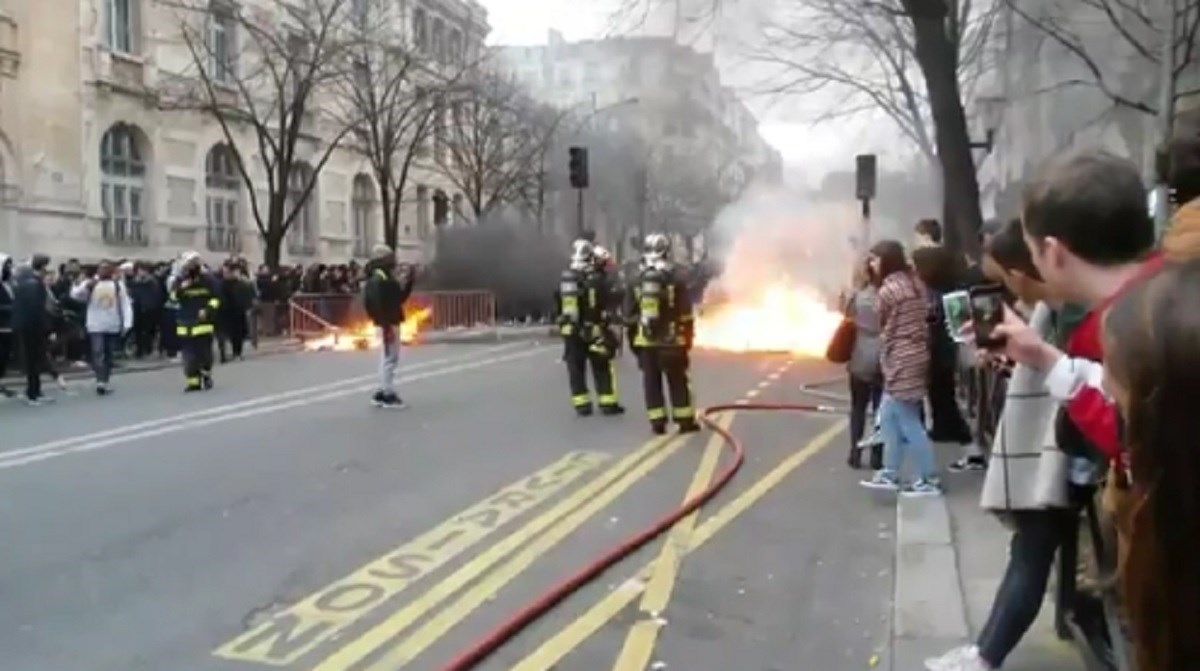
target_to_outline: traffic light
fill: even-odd
[[[588,159],[588,150],[583,147],[573,146],[569,148],[569,175],[570,183],[573,188],[580,189],[588,188],[589,184]]]
[[[876,156],[872,154],[856,155],[856,198],[860,200],[872,200],[876,194]]]

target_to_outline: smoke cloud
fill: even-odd
[[[855,205],[816,202],[799,194],[778,188],[754,188],[738,201],[724,208],[716,218],[710,239],[711,254],[721,261],[721,273],[709,286],[705,301],[754,302],[765,286],[780,285],[796,288],[808,287],[831,299],[849,285],[854,264],[860,253],[858,249],[863,224]]]

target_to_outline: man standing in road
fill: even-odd
[[[366,279],[363,294],[364,309],[381,334],[380,386],[372,398],[372,402],[376,407],[398,409],[407,407],[395,391],[394,379],[399,360],[400,339],[399,328],[404,319],[404,304],[411,294],[415,277],[415,267],[407,266],[400,271],[401,277],[397,277],[397,263],[394,251],[388,245],[376,245],[372,251],[372,258],[365,267]]]
[[[181,339],[186,381],[185,392],[192,392],[211,389],[213,385],[212,370],[216,312],[220,306],[220,297],[211,275],[205,271],[198,253],[189,251],[182,256],[178,277],[170,279],[170,292],[177,305],[176,333]]]

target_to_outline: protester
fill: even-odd
[[[399,326],[404,321],[404,305],[412,291],[416,269],[410,266],[405,270],[402,278],[397,278],[397,264],[394,250],[386,245],[378,245],[373,249],[371,261],[366,266],[368,277],[364,288],[363,301],[366,312],[381,334],[380,386],[371,400],[378,407],[400,409],[407,406],[395,391],[394,377],[398,366],[400,345]]]
[[[86,305],[86,328],[90,344],[91,360],[96,382],[97,395],[105,395],[111,392],[110,381],[115,353],[121,345],[123,336],[134,327],[134,315],[131,297],[124,281],[114,273],[113,265],[103,261],[98,267],[95,276],[81,280],[71,291],[72,299]]]
[[[848,464],[855,469],[860,468],[863,449],[871,449],[870,463],[873,470],[882,468],[882,445],[872,437],[864,438],[868,417],[878,414],[882,392],[882,372],[880,364],[880,321],[876,306],[878,289],[868,265],[865,261],[856,266],[853,281],[855,289],[848,299],[845,308],[845,317],[855,323],[855,335],[854,344],[847,367],[851,402],[849,431],[850,449]]]
[[[871,478],[860,483],[863,487],[891,490],[914,496],[940,495],[941,489],[932,447],[922,420],[922,405],[926,396],[930,358],[927,299],[925,287],[908,265],[903,246],[895,241],[886,240],[878,243],[871,249],[869,260],[871,269],[881,283],[878,294],[877,305],[882,324],[881,341],[881,364],[883,375],[883,393],[879,413],[880,430],[884,441],[884,466]],[[906,488],[901,481],[901,468],[909,455],[916,463],[918,478]]]
[[[1135,504],[1118,523],[1124,537],[1119,565],[1121,593],[1130,624],[1138,671],[1173,671],[1195,668],[1200,651],[1200,565],[1195,559],[1200,548],[1194,531],[1200,524],[1200,489],[1196,484],[1200,455],[1195,446],[1200,420],[1194,402],[1200,395],[1200,298],[1200,261],[1192,260],[1171,267],[1124,293],[1113,303],[1104,320],[1105,386],[1115,398],[1124,422],[1124,441],[1131,454],[1131,468],[1126,472]]]
[[[134,310],[134,338],[135,342],[134,355],[140,359],[149,356],[154,350],[155,338],[163,318],[162,313],[165,299],[162,287],[152,273],[148,264],[140,263],[135,265],[134,276],[126,281]]]
[[[50,332],[50,320],[47,307],[51,298],[44,278],[50,259],[44,255],[37,254],[29,264],[20,266],[15,273],[15,286],[12,310],[12,327],[22,354],[22,362],[26,378],[25,401],[30,405],[40,405],[43,401],[41,380],[44,364],[47,359],[46,348]]]

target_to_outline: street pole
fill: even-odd
[[[861,253],[864,258],[870,250],[869,234],[870,232],[871,206],[871,201],[868,197],[861,199]]]
[[[1174,107],[1177,81],[1175,75],[1175,39],[1179,32],[1175,0],[1163,0],[1166,7],[1163,44],[1161,48],[1160,97],[1157,122],[1161,149],[1166,149],[1173,135]],[[1157,175],[1155,170],[1155,228],[1158,238],[1162,236],[1168,226],[1170,216],[1169,185]]]
[[[577,210],[576,214],[577,222],[577,232],[581,237],[585,230],[584,205],[584,189],[580,188],[575,190],[577,191]]]

